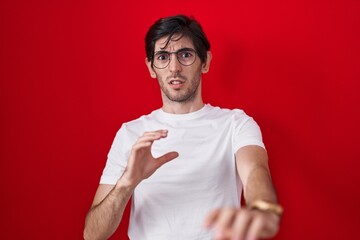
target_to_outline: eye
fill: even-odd
[[[186,51],[181,51],[178,53],[178,57],[185,59],[190,58],[194,57],[193,56],[193,52],[191,51],[184,50]]]
[[[167,53],[156,53],[155,55],[155,59],[158,61],[167,61],[169,58],[169,54]]]

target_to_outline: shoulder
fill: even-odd
[[[209,105],[210,110],[209,113],[209,114],[213,116],[229,118],[237,121],[242,120],[247,120],[252,117],[246,114],[244,110],[237,108],[232,109],[226,108],[222,108],[217,106],[213,106]]]
[[[142,134],[144,130],[145,129],[146,129],[150,122],[156,121],[156,120],[158,116],[159,109],[157,109],[148,114],[143,115],[136,119],[122,123],[122,125],[119,131],[121,131],[128,134],[133,134],[137,135],[140,133]]]

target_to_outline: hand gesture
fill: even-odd
[[[172,160],[180,155],[176,152],[170,152],[163,155],[157,158],[154,158],[151,153],[151,147],[154,141],[158,140],[162,138],[166,138],[168,131],[166,130],[158,130],[156,131],[145,132],[142,136],[138,138],[137,142],[133,145],[129,159],[128,164],[124,173],[121,179],[122,181],[126,181],[132,185],[136,186],[138,184],[143,180],[149,177],[160,167],[167,162]]]
[[[239,209],[237,208],[223,208],[215,210],[209,214],[205,220],[204,225],[207,228],[213,227],[215,232],[214,240],[253,240],[273,237],[278,231],[280,218],[280,217],[272,212],[268,212],[256,210],[251,210],[244,208]]]

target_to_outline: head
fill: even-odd
[[[187,102],[192,100],[201,98],[201,75],[208,71],[211,58],[210,48],[210,44],[205,35],[200,25],[195,19],[183,15],[171,16],[173,17],[162,18],[155,22],[150,28],[145,37],[146,59],[146,63],[149,69],[151,76],[158,79],[162,92],[163,100],[169,100],[173,102]],[[159,59],[165,59],[165,63],[160,67],[155,63],[159,63]]]
[[[155,45],[156,41],[163,37],[167,37],[165,47],[170,41],[174,36],[182,37],[186,37],[190,38],[199,57],[202,63],[205,63],[207,58],[207,53],[210,49],[210,44],[200,24],[193,18],[188,17],[183,15],[178,15],[165,18],[161,18],[152,25],[148,31],[145,38],[145,45],[146,55],[147,59],[153,62],[153,58]]]

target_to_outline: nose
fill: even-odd
[[[170,59],[169,68],[170,72],[180,72],[182,69],[182,67],[180,63],[177,58],[176,54],[174,53],[172,53]]]

